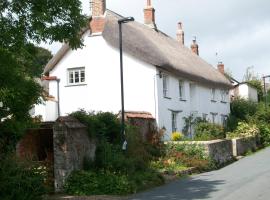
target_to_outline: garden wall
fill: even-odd
[[[188,141],[172,142],[175,143],[195,144],[202,145],[205,149],[206,155],[208,156],[221,165],[232,160],[233,159],[232,142],[231,140],[214,140],[210,141]]]
[[[70,117],[60,117],[54,125],[53,130],[54,154],[54,167],[55,189],[57,192],[62,190],[65,183],[66,178],[69,176],[72,171],[77,170],[83,169],[83,164],[85,159],[93,160],[95,156],[96,145],[95,142],[89,139],[86,127],[74,118]]]
[[[240,156],[244,155],[249,151],[255,151],[257,147],[257,141],[256,137],[249,137],[245,138],[240,138],[232,139],[232,142],[233,156]]]

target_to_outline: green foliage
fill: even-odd
[[[237,98],[231,102],[231,114],[237,118],[241,120],[247,120],[248,116],[252,116],[256,113],[257,109],[258,108],[256,103],[240,98]]]
[[[46,42],[48,40],[51,42],[57,41],[58,42],[67,42],[73,47],[77,47],[81,46],[80,38],[78,34],[79,30],[86,25],[86,20],[85,16],[81,15],[81,2],[78,0],[70,0],[68,1],[62,0],[36,1],[32,0],[2,0],[0,6],[0,14],[1,12],[0,25],[1,29],[0,34],[0,47],[14,51],[20,49],[24,49],[25,45],[28,41],[32,41],[39,43],[42,41]]]
[[[112,143],[120,143],[121,138],[120,134],[121,130],[120,122],[117,118],[117,116],[111,113],[107,112],[97,112],[99,113],[91,112],[87,112],[83,110],[81,110],[70,114],[74,117],[76,118],[82,123],[86,125],[88,129],[89,136],[92,137],[100,139],[104,139],[109,142]]]
[[[188,167],[196,167],[198,171],[203,171],[211,169],[215,167],[213,163],[209,157],[205,155],[205,150],[203,146],[198,144],[194,144],[187,142],[182,142],[180,143],[170,143],[166,144],[166,148],[165,146],[166,151],[165,155],[163,157],[156,161],[152,162],[152,166],[160,170],[171,171],[175,172],[179,171]]]
[[[139,190],[162,184],[164,181],[161,176],[157,172],[150,169],[150,162],[158,156],[161,155],[160,142],[156,140],[152,143],[143,142],[142,137],[136,128],[131,126],[126,126],[126,134],[125,138],[127,142],[127,150],[123,151],[122,146],[123,141],[120,136],[120,123],[116,116],[110,113],[96,113],[92,112],[88,113],[82,110],[71,114],[87,126],[91,137],[95,137],[97,141],[97,146],[95,159],[94,161],[84,160],[84,171],[74,172],[69,178],[66,187],[66,191],[70,194],[79,195],[102,194],[126,194],[133,193]]]
[[[204,120],[200,117],[195,117],[192,113],[191,115],[187,117],[183,117],[184,121],[184,125],[183,130],[182,130],[185,135],[186,136],[190,138],[193,138],[192,132],[192,128],[198,123],[206,121]]]
[[[1,160],[0,165],[0,199],[3,200],[42,200],[41,196],[46,192],[43,182],[44,178],[40,173],[36,173],[37,171],[32,170],[32,166],[27,165],[23,163],[20,163],[12,158],[8,157]]]
[[[265,123],[261,123],[259,126],[260,133],[260,137],[262,145],[267,146],[269,146],[270,144],[270,125]]]
[[[195,138],[193,139],[203,141],[218,139],[223,139],[225,138],[225,134],[222,126],[215,124],[207,122],[199,122],[201,123],[197,123],[195,127]]]
[[[48,51],[33,45],[33,43],[38,44],[41,42],[66,42],[73,48],[81,47],[82,43],[78,32],[87,24],[85,16],[81,15],[81,2],[78,0],[68,0],[70,1],[60,0],[37,1],[31,0],[2,0],[0,3],[0,91],[0,101],[3,107],[0,107],[0,142],[8,142],[9,147],[4,149],[9,150],[14,148],[17,139],[24,133],[26,126],[31,120],[29,115],[29,111],[34,104],[40,103],[42,93],[42,89],[34,78],[41,76],[42,68],[52,56]]]
[[[250,124],[243,122],[239,122],[237,128],[232,132],[228,132],[227,134],[227,138],[233,138],[250,137],[254,137],[259,135],[259,131],[258,127],[254,124]]]
[[[248,81],[248,84],[255,88],[256,89],[257,89],[258,96],[258,100],[261,101],[263,101],[264,91],[263,93],[263,88],[261,80],[257,78],[258,79],[253,79]]]
[[[133,193],[134,189],[134,187],[129,181],[127,176],[125,175],[115,173],[108,171],[90,172],[92,171],[74,171],[68,179],[65,186],[65,190],[68,194],[77,195],[101,195],[108,194],[121,195],[126,194]]]

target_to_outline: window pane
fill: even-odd
[[[79,83],[79,71],[75,71],[75,83]]]
[[[163,75],[163,96],[166,97],[168,96],[168,80],[167,75]]]
[[[173,112],[172,113],[172,132],[178,131],[177,130],[177,114]]]
[[[85,82],[85,71],[83,70],[81,70],[81,74],[80,78],[81,78],[80,82]]]
[[[184,98],[183,84],[183,82],[181,81],[179,81],[179,96],[180,98]]]
[[[73,72],[69,72],[69,83],[74,83],[74,79],[73,74],[74,76]]]

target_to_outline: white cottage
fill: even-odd
[[[229,90],[231,86],[230,82],[223,74],[199,57],[198,45],[194,39],[191,49],[184,46],[184,33],[180,22],[177,34],[177,41],[156,28],[155,19],[155,11],[149,0],[144,11],[145,23],[131,22],[123,25],[124,75],[125,109],[129,111],[142,111],[151,113],[156,120],[160,128],[166,128],[168,138],[173,131],[182,131],[184,124],[183,118],[193,114],[206,118],[216,123],[222,123],[230,111],[230,105]],[[123,17],[107,9],[105,0],[93,0],[93,10],[89,25],[82,33],[84,44],[83,49],[72,50],[66,43],[46,66],[44,73],[46,75],[43,79],[48,81],[50,101],[36,108],[36,115],[41,114],[45,121],[54,121],[59,115],[63,116],[79,109],[102,111],[107,111],[118,113],[121,109],[121,94],[120,85],[118,20]]]

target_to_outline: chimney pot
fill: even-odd
[[[218,63],[217,67],[219,72],[223,74],[225,74],[224,64],[222,62],[218,62]]]
[[[104,14],[106,10],[106,0],[92,0],[92,18],[90,22],[90,29],[92,34],[95,33],[99,33],[103,32],[105,23],[105,18]]]
[[[144,21],[145,25],[147,25],[152,28],[156,29],[155,18],[155,9],[153,8],[151,0],[147,0],[147,4],[145,8],[144,9]]]
[[[184,45],[184,33],[183,29],[182,24],[180,21],[178,24],[178,28],[177,32],[176,36],[177,34],[177,41],[182,45]]]
[[[191,49],[195,54],[199,55],[199,47],[196,41],[196,37],[194,37],[193,42],[192,46],[191,44]]]

